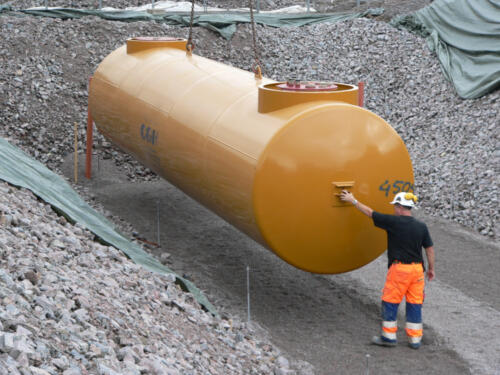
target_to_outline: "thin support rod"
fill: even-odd
[[[248,266],[246,267],[247,279],[247,318],[249,324],[251,320],[250,305],[250,267]]]
[[[157,243],[159,247],[161,246],[160,239],[160,201],[158,198],[157,203]]]
[[[87,179],[91,179],[92,159],[93,136],[93,121],[89,106],[88,105],[87,122],[87,131],[86,154],[86,170],[85,175]],[[89,90],[90,92],[90,87],[92,76],[89,80]]]
[[[74,124],[74,178],[75,184],[78,183],[78,125],[76,121]]]

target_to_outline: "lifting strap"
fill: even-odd
[[[256,39],[256,32],[254,16],[253,11],[253,0],[249,0],[249,5],[251,22],[252,32],[253,44],[254,58],[254,62],[252,65],[252,70],[254,71],[255,77],[255,78],[259,80],[262,79],[262,72],[257,45]]]
[[[192,0],[191,9],[190,20],[189,31],[188,40],[186,44],[186,50],[188,55],[191,56],[194,49],[194,44],[192,40],[192,33],[194,17],[194,10],[195,2],[196,1]]]

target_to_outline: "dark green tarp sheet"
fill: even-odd
[[[467,99],[480,97],[500,87],[500,0],[436,0],[430,5],[412,14],[395,18],[390,22],[393,26],[406,28],[426,38],[430,49],[436,52],[446,78],[452,82],[458,94],[463,98]]]
[[[163,265],[139,246],[131,242],[115,230],[110,222],[91,208],[70,186],[65,180],[48,169],[42,164],[31,158],[19,149],[13,146],[4,139],[0,138],[0,179],[16,186],[29,189],[37,196],[52,206],[58,211],[62,213],[72,221],[80,224],[92,232],[104,242],[122,251],[137,264],[150,271],[161,274],[175,274],[176,282],[185,290],[189,291],[200,304],[215,316],[219,316],[214,307],[194,284],[178,275]]]
[[[11,5],[10,7],[11,2],[3,4],[0,4],[0,13],[4,12],[12,10],[11,9]]]
[[[113,11],[77,9],[67,8],[38,8],[34,9],[19,10],[23,13],[35,16],[51,17],[64,19],[79,18],[86,16],[95,16],[110,20],[129,22],[150,20],[175,25],[189,25],[190,19],[190,13],[179,13],[153,14],[146,11],[119,10]],[[255,22],[260,24],[274,27],[295,26],[301,26],[319,23],[332,23],[350,19],[368,16],[377,16],[383,13],[383,8],[374,8],[362,12],[352,13],[345,12],[339,13],[327,13],[323,14],[315,13],[298,14],[276,13],[271,14],[259,13],[254,14]],[[229,40],[236,31],[236,25],[239,23],[250,23],[250,16],[248,13],[201,13],[194,16],[194,25],[204,27],[218,33],[225,38]]]

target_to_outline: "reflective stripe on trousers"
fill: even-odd
[[[388,272],[382,296],[382,332],[381,337],[383,341],[396,342],[397,322],[397,314],[398,308],[404,297],[406,297],[406,332],[410,343],[420,343],[423,334],[422,317],[422,305],[424,298],[424,288],[425,282],[423,268],[422,264],[398,264],[391,265]]]

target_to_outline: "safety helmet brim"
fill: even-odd
[[[398,204],[405,207],[410,208],[411,208],[415,207],[415,203],[413,199],[406,199],[405,196],[408,193],[406,192],[397,193],[393,200],[390,204]]]

